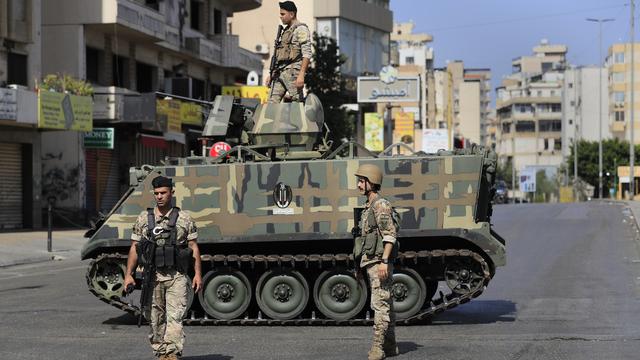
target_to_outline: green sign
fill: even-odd
[[[114,149],[114,128],[95,128],[90,132],[86,132],[84,138],[84,144],[85,148],[102,149]]]

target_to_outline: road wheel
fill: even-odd
[[[352,318],[358,314],[365,306],[368,293],[366,284],[363,279],[357,280],[352,273],[345,270],[332,270],[330,271],[324,271],[317,279],[314,286],[314,298],[315,304],[319,311],[330,319],[339,320],[346,320]]]
[[[410,317],[416,314],[422,307],[426,299],[427,289],[424,280],[415,270],[407,268],[395,269],[393,275],[393,283],[391,293],[394,302],[393,307],[397,319],[402,320]]]
[[[200,303],[207,314],[217,319],[228,320],[236,318],[242,315],[247,309],[250,303],[252,294],[250,284],[246,276],[240,271],[229,269],[223,269],[221,270],[213,270],[207,273],[203,279],[203,289],[199,294]]]
[[[256,299],[259,307],[268,317],[278,320],[288,320],[296,317],[303,311],[307,304],[309,297],[309,288],[306,279],[297,271],[289,269],[281,269],[267,271],[261,276],[257,284],[256,291]]]
[[[466,257],[448,260],[445,270],[444,277],[449,288],[455,293],[460,295],[464,295],[476,290],[484,284],[484,278],[482,270],[478,264]]]

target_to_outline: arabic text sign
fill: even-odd
[[[91,131],[93,126],[92,121],[93,117],[92,104],[92,98],[87,96],[78,96],[48,91],[40,91],[38,105],[39,105],[38,128],[84,131]]]
[[[419,77],[399,77],[392,82],[388,83],[383,82],[379,77],[358,77],[358,84],[357,88],[358,102],[362,103],[395,102],[418,102],[420,96],[419,83],[420,85]]]
[[[447,129],[423,129],[422,144],[422,151],[429,154],[437,153],[440,150],[449,150],[449,133]]]
[[[222,95],[232,95],[237,97],[246,98],[258,98],[262,104],[267,103],[269,88],[265,86],[246,86],[222,86]]]

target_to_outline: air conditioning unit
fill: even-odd
[[[263,54],[264,55],[269,54],[269,48],[268,44],[264,43],[260,43],[255,45],[255,52],[259,54]]]

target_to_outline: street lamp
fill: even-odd
[[[614,21],[614,19],[609,18],[601,19],[587,18],[586,20],[590,22],[597,22],[599,26],[599,57],[598,61],[599,69],[599,89],[598,93],[599,99],[598,98],[599,106],[598,120],[599,128],[599,189],[599,198],[602,199],[603,197],[602,190],[603,192],[603,161],[602,138],[602,68],[605,64],[602,64],[602,23]]]

